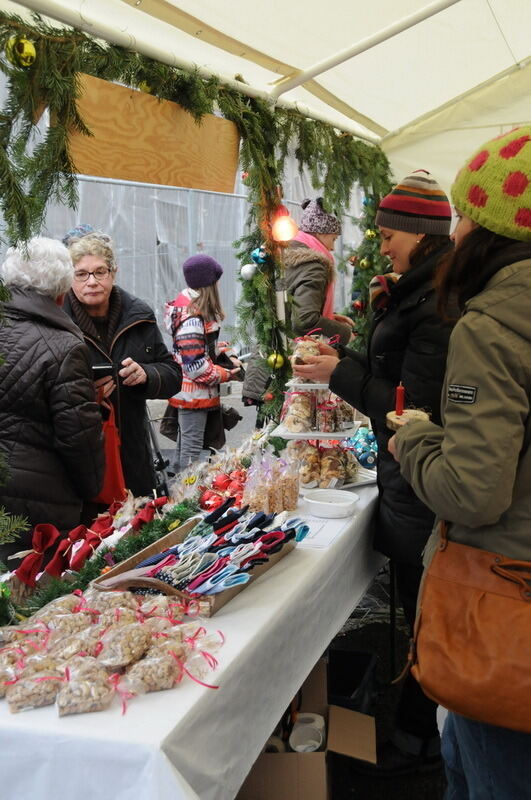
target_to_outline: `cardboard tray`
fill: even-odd
[[[201,520],[201,515],[191,518],[174,530],[129,558],[114,567],[106,573],[93,580],[91,586],[99,590],[121,590],[133,588],[153,588],[162,593],[180,598],[186,605],[197,600],[200,604],[200,613],[204,616],[211,616],[243,590],[248,584],[237,586],[214,595],[204,595],[195,597],[180,591],[162,581],[152,578],[131,578],[122,574],[134,569],[140,563],[146,559],[182,542],[195,525]],[[259,565],[250,571],[251,578],[256,578],[268,571],[274,565],[295,548],[296,542],[292,540],[285,544],[281,550],[269,557],[268,563]]]

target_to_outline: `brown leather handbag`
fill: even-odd
[[[440,529],[441,536],[438,550],[424,575],[421,587],[410,657],[411,671],[427,695],[447,709],[474,720],[524,732],[531,732],[531,562],[514,560],[495,553],[449,541],[447,537],[447,524],[443,522]]]

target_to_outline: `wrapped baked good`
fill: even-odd
[[[342,451],[338,448],[328,448],[322,450],[321,457],[321,468],[320,473],[319,488],[338,488],[345,482],[345,469]]]
[[[181,667],[177,659],[168,652],[161,649],[152,652],[140,661],[128,668],[126,675],[131,688],[137,693],[142,692],[146,693],[170,689],[175,685],[182,671]]]
[[[320,453],[318,447],[305,441],[300,448],[298,448],[299,469],[300,485],[305,488],[313,488],[317,486],[320,478]]]
[[[316,429],[321,433],[332,433],[337,430],[336,423],[336,406],[330,400],[326,400],[323,402],[318,402],[316,405]]]
[[[345,467],[345,479],[346,483],[352,483],[357,481],[359,468],[359,463],[354,453],[351,449],[345,449],[343,452],[343,456]]]
[[[308,392],[292,392],[287,394],[282,413],[282,421],[286,429],[290,432],[297,433],[310,431],[312,429],[314,420],[314,398],[312,394]]]
[[[127,625],[113,626],[101,637],[102,649],[97,657],[98,663],[110,670],[116,670],[128,666],[141,658],[151,643],[151,634],[148,628],[137,622]]]
[[[19,678],[14,684],[6,686],[6,699],[11,713],[17,713],[22,711],[53,704],[62,683],[65,679],[63,670],[56,668],[33,673],[31,676]]]
[[[338,430],[346,430],[353,427],[355,420],[355,409],[349,403],[339,398],[336,408],[336,422]]]
[[[105,710],[111,704],[115,690],[105,669],[97,666],[96,662],[88,663],[89,659],[80,659],[68,665],[67,680],[61,684],[55,699],[57,712],[59,716]]]
[[[317,340],[310,337],[302,337],[296,340],[295,340],[293,353],[291,357],[292,364],[305,364],[307,358],[313,356],[319,356],[320,352]]]

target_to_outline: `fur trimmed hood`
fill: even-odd
[[[291,241],[283,252],[282,259],[284,266],[286,270],[299,267],[304,264],[312,262],[320,262],[327,270],[328,278],[329,282],[335,280],[336,274],[335,268],[333,262],[323,254],[310,248],[301,242]]]

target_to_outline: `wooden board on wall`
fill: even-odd
[[[225,192],[233,192],[238,161],[239,139],[236,127],[233,123],[213,115],[206,115],[200,124],[195,123],[192,116],[175,103],[158,99],[148,94],[104,81],[87,75],[82,75],[83,94],[77,103],[81,114],[94,136],[89,137],[73,132],[70,139],[71,153],[78,173],[118,179]]]

